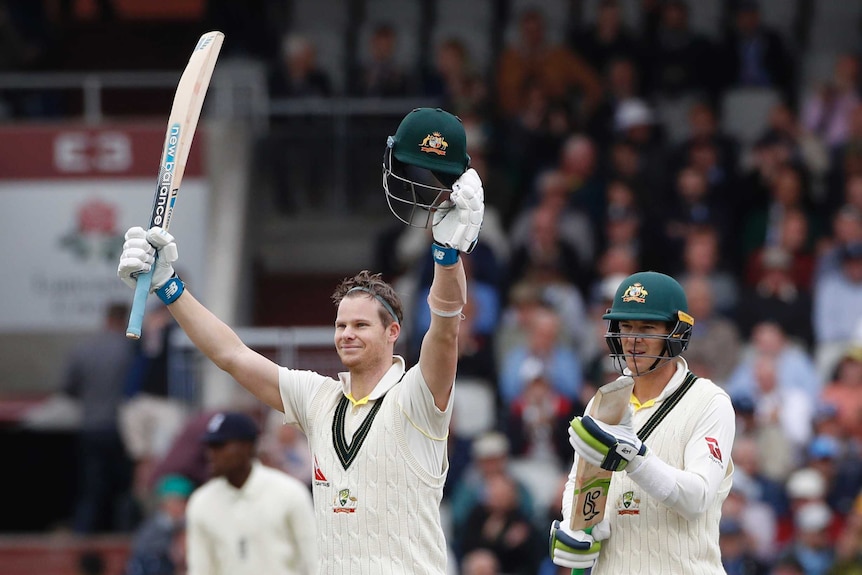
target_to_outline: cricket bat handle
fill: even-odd
[[[126,337],[132,339],[136,340],[140,338],[142,329],[142,324],[146,308],[146,304],[152,282],[153,273],[155,268],[156,262],[154,261],[149,271],[138,275],[126,333]]]

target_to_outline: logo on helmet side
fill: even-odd
[[[644,303],[648,292],[641,283],[638,282],[628,287],[622,295],[622,302],[629,302],[633,301],[639,303]]]
[[[440,132],[435,131],[424,138],[420,144],[420,151],[428,153],[433,153],[442,156],[446,156],[446,149],[449,145],[441,134]]]

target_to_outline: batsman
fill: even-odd
[[[591,575],[671,573],[681,575],[724,574],[718,545],[721,507],[731,487],[733,468],[730,455],[735,432],[735,416],[729,396],[711,380],[693,374],[681,354],[687,349],[694,325],[683,288],[674,278],[651,270],[630,275],[617,288],[611,307],[603,317],[608,323],[605,339],[620,377],[634,380],[630,402],[619,424],[608,424],[588,415],[573,418],[568,432],[574,451],[574,463],[563,494],[562,519],[551,524],[550,553],[554,564],[573,569],[592,569]],[[603,520],[590,529],[571,530],[570,521],[579,459],[612,472]]]
[[[284,423],[297,426],[308,436],[313,462],[313,495],[320,556],[319,573],[328,575],[399,574],[446,575],[447,549],[439,509],[448,468],[447,442],[458,353],[458,338],[467,287],[462,258],[475,247],[484,216],[484,190],[478,173],[469,166],[465,129],[457,117],[440,109],[420,108],[409,112],[386,143],[382,166],[385,196],[392,212],[407,224],[432,228],[433,242],[427,249],[434,263],[434,277],[427,300],[432,320],[423,340],[418,364],[410,367],[394,351],[405,315],[398,293],[377,274],[363,271],[342,281],[331,296],[336,308],[333,332],[334,346],[346,370],[335,379],[314,372],[280,366],[246,346],[231,328],[204,307],[174,272],[172,263],[178,258],[174,238],[162,229],[129,229],[117,274],[130,285],[156,261],[152,287],[196,347],[262,402],[284,413]],[[275,556],[269,567],[256,573],[285,573]],[[225,546],[220,553],[235,553],[238,546]],[[231,565],[243,560],[232,556]]]

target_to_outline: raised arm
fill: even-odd
[[[475,170],[470,168],[453,184],[451,194],[436,213],[432,230],[434,239],[432,254],[435,262],[433,279],[428,299],[431,316],[430,326],[423,339],[419,361],[421,371],[439,409],[446,409],[456,374],[458,351],[458,336],[462,310],[466,302],[466,279],[460,252],[470,252],[477,241],[484,214],[484,193],[481,180]]]
[[[125,283],[134,287],[136,273],[149,270],[157,249],[159,253],[152,281],[152,290],[165,304],[193,344],[217,366],[228,373],[240,384],[259,399],[273,408],[284,411],[278,385],[278,365],[246,346],[232,329],[194,298],[174,272],[172,264],[177,258],[177,250],[172,236],[160,228],[153,228],[147,232],[139,227],[133,227],[126,234],[126,240],[117,273]]]

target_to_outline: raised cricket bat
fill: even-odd
[[[178,84],[169,118],[160,162],[155,195],[148,228],[158,226],[168,230],[204,99],[225,35],[217,30],[202,35],[197,42]],[[147,297],[148,297],[155,263],[149,272],[138,275],[126,336],[132,339],[140,338]]]
[[[579,458],[576,476],[570,523],[571,530],[587,530],[603,520],[612,472],[586,462],[583,458]],[[631,377],[617,379],[600,387],[592,400],[588,414],[594,418],[605,423],[616,424],[620,422],[630,401],[634,382]],[[583,570],[574,569],[573,574],[583,573]]]

